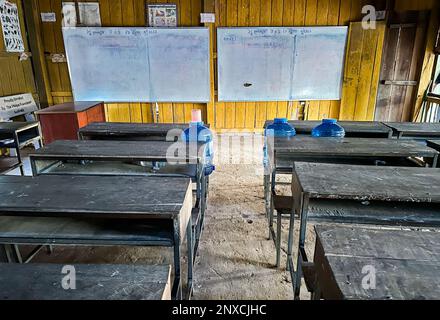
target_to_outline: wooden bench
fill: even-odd
[[[414,167],[423,165],[436,166],[439,152],[415,141],[390,139],[346,138],[318,138],[302,136],[298,136],[289,139],[283,138],[275,138],[272,142],[268,140],[269,169],[265,173],[264,185],[266,209],[269,222],[269,236],[274,239],[277,250],[276,265],[280,266],[281,237],[273,229],[274,211],[278,205],[273,202],[277,195],[275,190],[277,174],[289,174],[293,171],[294,163],[300,161],[322,163],[353,164],[366,167],[371,166],[410,166]],[[277,231],[281,230],[281,219],[277,219]],[[277,211],[277,217],[287,210]],[[419,157],[425,160],[420,162]]]
[[[316,242],[313,266],[314,272],[308,273],[311,278],[305,281],[314,284],[312,297],[316,299],[383,299],[388,300],[392,299],[405,300],[414,299],[419,300],[440,299],[440,279],[438,275],[440,271],[440,232],[435,232],[381,229],[353,226],[315,225]],[[369,275],[375,277],[367,282],[363,279]]]
[[[148,141],[154,140],[165,141],[170,130],[175,130],[175,133],[178,135],[189,126],[187,123],[129,123],[107,122],[93,122],[82,128],[80,128],[78,132],[80,139],[99,140],[112,140],[133,141],[137,140]],[[176,136],[173,136],[171,141],[177,141]]]
[[[16,153],[16,157],[2,156],[0,158],[0,173],[6,173],[19,167],[21,175],[24,175],[23,163],[21,153],[21,149],[33,143],[42,146],[42,137],[39,122],[35,121],[29,122],[0,122],[0,148],[15,149]]]
[[[196,185],[196,200],[194,213],[201,215],[194,220],[199,224],[194,226],[195,249],[198,247],[198,242],[203,225],[206,208],[206,194],[207,182],[204,173],[204,152],[206,145],[201,144],[195,155],[187,149],[187,144],[181,144],[187,152],[172,160],[178,160],[183,164],[168,165],[168,150],[178,142],[154,141],[116,141],[106,140],[102,141],[94,140],[58,140],[34,152],[29,155],[32,169],[34,175],[94,175],[104,176],[109,175],[179,177],[189,177]],[[160,162],[166,165],[157,169],[152,167],[152,162]],[[139,162],[148,162],[150,166],[142,166]]]
[[[0,300],[171,300],[170,273],[171,267],[167,265],[125,265],[103,264],[79,264],[67,265],[74,268],[62,272],[66,265],[58,264],[10,264],[0,263]],[[75,289],[63,289],[63,277],[75,275]]]
[[[435,138],[440,138],[440,123],[426,123],[420,122],[422,123],[410,122],[384,122],[384,124],[392,129],[394,134],[396,135],[398,139],[414,139],[425,140]]]
[[[104,176],[98,178],[94,176],[43,176],[32,177],[0,176],[0,216],[3,216],[0,225],[0,243],[10,245],[19,244],[103,245],[152,246],[172,247],[174,252],[174,272],[173,297],[181,298],[181,267],[182,263],[181,248],[186,235],[188,256],[193,257],[193,242],[191,216],[192,198],[190,178],[152,177]],[[188,259],[188,288],[190,294],[192,287],[192,259]]]
[[[377,225],[419,227],[440,227],[440,169],[434,168],[389,167],[345,165],[297,162],[292,178],[292,191],[295,214],[300,217],[300,222],[297,267],[295,272],[292,259],[292,252],[294,228],[294,215],[290,215],[290,222],[288,244],[288,259],[289,269],[293,280],[295,297],[299,297],[302,270],[302,266],[308,262],[305,246],[307,226],[308,221],[342,223],[368,224]]]

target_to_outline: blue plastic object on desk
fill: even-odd
[[[345,135],[345,131],[343,127],[342,127],[338,124],[336,119],[323,119],[321,124],[315,127],[312,131],[312,136],[315,137],[344,137]]]
[[[272,124],[268,125],[265,130],[264,134],[265,136],[265,140],[263,148],[263,163],[264,167],[268,167],[268,160],[267,141],[267,137],[283,137],[288,138],[292,137],[296,135],[296,131],[293,126],[289,124],[287,118],[275,118]]]
[[[190,122],[189,127],[185,129],[183,133],[182,132],[182,137],[183,141],[190,142],[196,142],[207,143],[206,151],[205,156],[205,175],[209,175],[215,170],[215,166],[213,164],[214,153],[213,146],[213,136],[211,131],[204,125],[203,121],[196,122]]]
[[[291,137],[296,135],[296,132],[292,125],[289,124],[287,118],[275,118],[272,124],[268,125],[265,130],[265,136],[286,137]]]

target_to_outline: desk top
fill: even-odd
[[[368,200],[418,202],[440,203],[440,169],[432,168],[392,167],[344,165],[317,163],[296,162],[293,182],[293,186],[298,187],[311,198],[334,199]]]
[[[61,114],[70,113],[76,113],[83,112],[100,104],[101,104],[105,103],[101,101],[83,101],[79,102],[69,102],[52,106],[42,109],[36,112],[35,113],[39,115],[44,114],[56,114],[63,113]]]
[[[436,232],[393,230],[341,226],[317,225],[315,231],[322,250],[318,250],[318,258],[315,254],[315,260],[324,259],[329,262],[318,267],[318,279],[323,281],[324,288],[335,288],[334,292],[339,298],[348,299],[437,299],[440,295],[440,280],[437,275],[440,271],[440,253],[437,249],[440,245],[440,233]],[[363,289],[361,280],[366,276],[362,271],[366,265],[374,266],[376,273],[376,288],[373,290]],[[334,296],[326,298],[337,298]],[[321,253],[325,257],[320,257]],[[325,266],[329,266],[328,271]]]
[[[188,127],[188,123],[129,123],[107,122],[93,122],[84,127],[80,128],[79,132],[84,135],[116,136],[161,136],[166,137],[168,131],[174,129],[183,130]]]
[[[55,176],[43,175],[38,177],[20,176],[0,176],[0,215],[64,216],[74,217],[89,216],[112,218],[162,218],[166,219],[175,217],[188,207],[192,206],[190,178],[169,177],[97,176]]]
[[[367,136],[370,134],[380,134],[384,136],[382,137],[387,137],[391,134],[392,130],[380,122],[374,121],[337,121],[344,129],[347,136],[358,136],[362,137],[363,135]],[[322,123],[319,121],[311,121],[291,120],[287,122],[289,122],[295,129],[298,134],[310,134],[313,128]],[[267,120],[264,125],[264,129],[265,127],[274,122],[271,120]]]
[[[399,134],[407,135],[422,136],[440,136],[440,123],[425,123],[403,122],[385,122],[384,124],[391,128]]]
[[[385,139],[353,138],[318,138],[303,136],[299,136],[288,139],[284,138],[274,138],[274,151],[278,154],[289,154],[301,156],[346,156],[377,157],[382,156],[407,157],[411,156],[428,157],[433,157],[439,152],[418,142],[409,140]]]
[[[198,144],[198,150],[193,151],[186,143],[182,142],[150,141],[124,141],[102,140],[58,140],[28,154],[32,158],[63,159],[113,160],[150,161],[155,161],[166,160],[168,150],[181,150],[171,159],[174,161],[182,160],[203,159],[206,144]]]
[[[10,264],[2,263],[0,267],[0,288],[1,294],[0,299],[5,300],[61,300],[153,300],[170,299],[170,265],[135,265],[89,264],[74,264],[76,277],[76,290],[66,290],[62,288],[62,270],[65,265],[57,264]]]
[[[19,131],[29,129],[38,126],[39,122],[37,121],[32,121],[28,122],[0,122],[0,133],[14,133],[15,131]]]

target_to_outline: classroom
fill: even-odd
[[[253,300],[265,302],[220,307],[220,313],[271,317],[270,300],[282,300],[286,307],[309,300],[440,300],[440,1],[429,0],[0,0],[0,300],[169,300],[169,315],[213,316],[202,300]]]

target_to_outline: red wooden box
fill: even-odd
[[[104,102],[72,102],[56,105],[37,111],[36,113],[41,124],[44,141],[46,143],[50,143],[55,140],[78,140],[78,129],[92,122],[105,122],[105,117]]]

